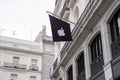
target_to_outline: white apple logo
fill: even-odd
[[[63,30],[62,26],[60,30],[59,28],[57,32],[60,37],[63,36],[65,36],[64,29]]]

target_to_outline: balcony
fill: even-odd
[[[69,2],[69,0],[66,0],[63,6],[63,8],[60,14],[62,18],[63,16],[65,12],[65,11],[69,11],[69,8],[67,6]]]
[[[38,71],[38,68],[40,67],[36,66],[29,66],[29,70]]]
[[[18,64],[6,62],[4,62],[4,67],[11,68],[24,69],[26,69],[26,65],[22,64]]]

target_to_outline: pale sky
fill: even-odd
[[[48,11],[53,12],[55,4],[55,0],[0,0],[0,36],[14,37],[15,38],[27,40],[32,40],[32,42],[41,30],[42,26],[42,25],[46,25],[47,33],[49,35],[51,35],[51,30],[49,20],[48,14],[45,12]],[[15,32],[15,36],[14,34]]]

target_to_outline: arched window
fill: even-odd
[[[90,45],[91,55],[91,73],[93,77],[95,75],[103,69],[103,55],[102,46],[101,35],[99,32],[99,35],[98,33],[96,37],[95,37]]]
[[[85,72],[84,59],[84,52],[82,52],[76,61],[77,63],[78,73],[77,80],[85,80]]]
[[[101,55],[102,55],[102,51],[103,53],[102,48],[101,36],[100,32],[94,39],[91,44],[90,46],[91,50],[91,56],[92,62],[96,61],[97,58]]]
[[[67,79],[69,80],[73,80],[73,69],[72,64],[67,71]]]

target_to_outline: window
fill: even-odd
[[[112,42],[118,38],[120,34],[120,8],[118,11],[113,17],[110,22],[110,26],[111,36]]]
[[[11,74],[11,79],[9,80],[17,80],[17,74]]]
[[[36,80],[36,76],[30,76],[30,80]]]
[[[76,59],[77,64],[77,68],[78,72],[77,80],[82,80],[80,79],[85,80],[85,73],[84,60],[84,52],[81,52],[81,53],[77,60]]]
[[[37,60],[36,59],[32,59],[31,65],[33,66],[31,67],[36,67],[37,65]]]
[[[91,56],[92,62],[96,61],[96,58],[97,60],[99,56],[102,55],[102,51],[103,53],[102,48],[101,36],[100,32],[94,39],[91,44],[90,46],[91,50]]]
[[[36,59],[32,59],[31,62],[31,64],[29,68],[31,69],[29,70],[33,70],[38,71],[38,67],[39,68],[37,65],[38,61]]]
[[[67,75],[68,78],[66,79],[71,80],[73,80],[73,69],[71,65],[67,72],[68,77]]]
[[[16,65],[19,63],[19,57],[13,57],[13,64]]]
[[[77,61],[78,73],[79,74],[84,71],[84,53],[82,51],[82,53],[78,59]]]
[[[93,76],[100,72],[103,68],[104,61],[103,60],[103,56],[102,45],[101,38],[101,34],[99,33],[93,40],[90,46],[91,52],[91,76]]]

